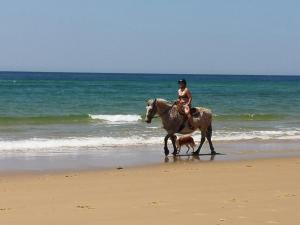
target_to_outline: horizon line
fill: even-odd
[[[168,73],[152,72],[154,73],[148,72],[86,72],[58,71],[37,71],[23,70],[25,71],[19,70],[0,70],[0,73],[49,73],[53,73],[74,74],[100,74],[123,75],[127,74],[138,75],[196,75],[194,76],[200,75],[225,76],[223,75],[234,76],[300,76],[300,74],[264,74],[238,73]]]

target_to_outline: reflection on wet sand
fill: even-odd
[[[198,155],[176,155],[178,156],[168,157],[166,156],[164,160],[165,163],[179,163],[186,162],[203,161],[212,161],[214,160],[216,155]],[[210,156],[209,158],[206,156]]]

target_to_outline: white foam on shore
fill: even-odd
[[[22,152],[26,152],[27,150],[44,149],[57,149],[61,148],[66,149],[68,148],[73,149],[85,147],[91,148],[108,147],[126,146],[145,145],[162,143],[164,137],[154,137],[146,138],[134,136],[126,138],[122,137],[117,138],[111,137],[75,137],[56,139],[47,139],[35,138],[22,140],[4,141],[6,140],[0,141],[0,153],[11,152],[9,151]]]
[[[250,131],[244,132],[216,131],[213,135],[213,140],[220,141],[233,141],[250,140],[254,139],[263,140],[295,140],[300,139],[300,132],[296,130],[282,130],[280,131]]]
[[[131,123],[136,122],[143,119],[142,118],[140,115],[133,114],[131,115],[129,114],[125,115],[120,114],[116,115],[109,115],[103,114],[95,115],[89,114],[89,117],[92,119],[96,120],[100,120],[112,123]]]
[[[83,151],[87,149],[101,150],[106,147],[123,147],[153,145],[158,144],[163,145],[164,135],[160,137],[145,137],[141,136],[119,137],[78,137],[56,138],[34,138],[19,140],[0,140],[0,154],[13,154],[17,153],[32,154],[36,152],[44,153],[57,152],[73,153],[77,150]],[[259,131],[237,132],[215,131],[211,140],[216,141],[235,141],[258,140],[264,141],[267,140],[300,140],[300,130],[285,130],[281,131]],[[196,143],[199,143],[200,137],[200,132],[193,134]]]

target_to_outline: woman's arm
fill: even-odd
[[[186,93],[186,94],[188,98],[188,103],[186,104],[191,105],[192,99],[192,97],[190,92],[187,88]]]
[[[178,104],[180,102],[180,98],[179,89],[177,93],[178,94],[177,97],[176,103]]]

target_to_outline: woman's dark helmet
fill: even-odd
[[[178,84],[182,84],[181,83],[185,85],[185,87],[187,83],[185,79],[180,79],[179,81],[178,79]]]

